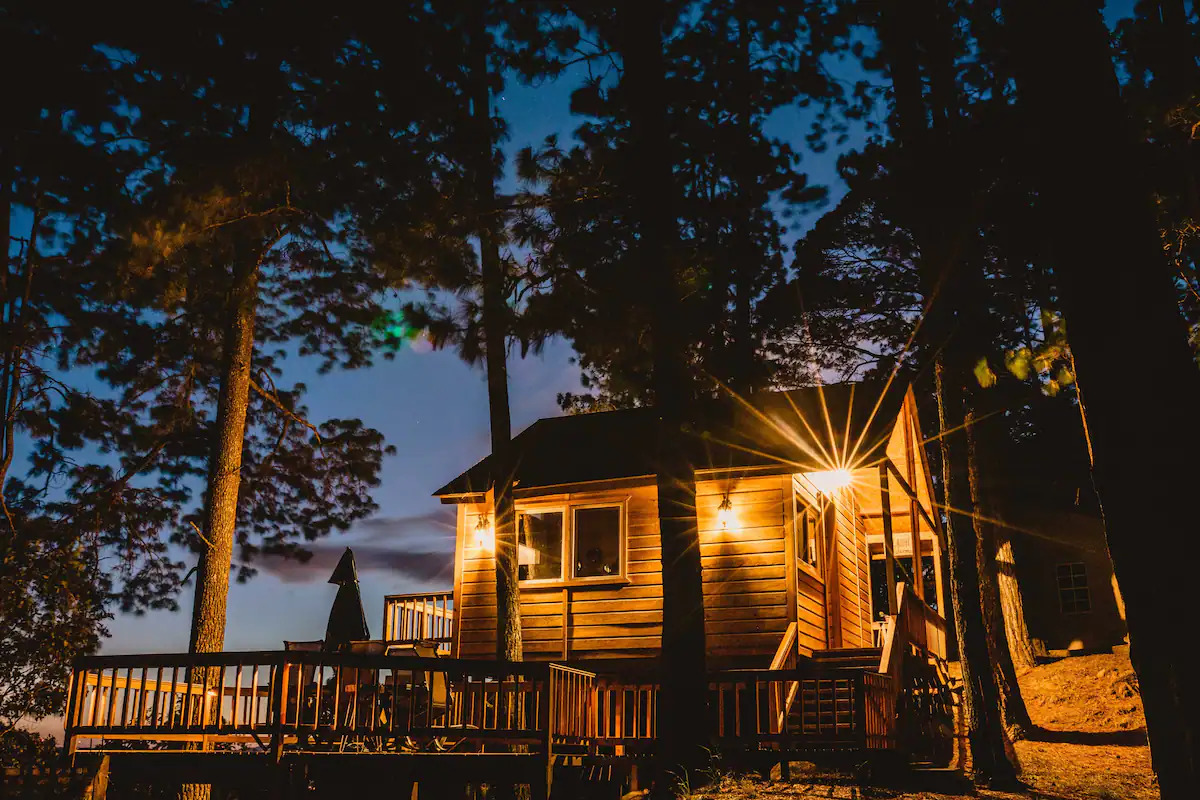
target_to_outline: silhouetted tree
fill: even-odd
[[[1200,379],[1179,305],[1179,288],[1166,261],[1151,194],[1114,69],[1108,32],[1095,4],[1074,0],[1055,4],[1003,3],[1007,51],[1016,78],[1018,105],[1024,111],[1025,153],[1041,179],[1047,234],[1094,453],[1093,479],[1103,512],[1109,548],[1127,612],[1133,662],[1141,686],[1153,762],[1164,798],[1186,797],[1200,781],[1200,701],[1190,649],[1172,629],[1173,614],[1188,603],[1187,560],[1161,557],[1196,524],[1186,505],[1179,502],[1195,484],[1194,455],[1200,447],[1200,429],[1190,422],[1200,404]],[[1087,115],[1092,136],[1077,138],[1079,115]],[[1070,235],[1082,227],[1105,234],[1089,238]],[[1147,546],[1145,531],[1156,532],[1155,547]],[[1131,365],[1149,379],[1131,378]],[[1185,53],[1169,53],[1162,57],[1187,59]]]

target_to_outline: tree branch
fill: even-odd
[[[319,431],[316,426],[307,420],[299,416],[294,412],[286,407],[275,393],[265,390],[258,382],[251,378],[250,385],[253,390],[276,407],[286,416],[293,421],[311,430],[316,438],[319,447],[321,444],[321,439]]]

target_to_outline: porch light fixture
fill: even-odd
[[[717,510],[717,518],[722,530],[729,530],[735,521],[730,495],[727,491],[723,496]]]
[[[826,495],[834,494],[839,490],[850,486],[852,482],[852,473],[848,470],[843,468],[830,470],[806,473],[806,476],[820,492]]]
[[[490,551],[494,550],[495,538],[494,531],[491,521],[490,516],[486,514],[478,515],[474,533],[475,541],[475,548]]]

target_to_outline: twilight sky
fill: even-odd
[[[384,594],[452,588],[453,571],[439,570],[440,565],[450,566],[454,547],[453,507],[444,506],[429,494],[488,452],[487,399],[483,371],[466,365],[451,351],[432,351],[425,341],[405,346],[392,361],[378,360],[373,368],[319,375],[312,364],[297,360],[286,365],[285,381],[301,380],[310,388],[304,400],[313,420],[357,417],[381,432],[398,453],[385,459],[380,485],[374,494],[380,510],[347,532],[307,545],[315,556],[305,565],[279,559],[258,561],[259,574],[246,584],[231,584],[226,640],[226,650],[278,649],[282,640],[321,639],[336,588],[326,582],[345,546],[354,547],[371,634],[380,634]],[[511,361],[510,388],[514,434],[541,417],[557,414],[556,393],[579,388],[578,370],[570,362],[571,348],[562,341],[550,343],[541,356]],[[509,153],[555,132],[565,137],[575,125],[568,111],[569,87],[577,82],[571,78],[535,89],[513,83],[496,102],[510,125]],[[108,624],[112,637],[103,643],[102,653],[187,651],[192,587],[188,586],[180,597],[181,611],[118,616]]]
[[[452,587],[453,507],[441,505],[430,493],[488,452],[487,398],[482,370],[468,367],[451,352],[434,352],[422,341],[367,370],[318,375],[311,364],[292,362],[284,381],[303,380],[310,388],[305,400],[313,420],[353,416],[380,430],[398,454],[386,459],[376,496],[379,512],[347,533],[309,545],[315,556],[306,566],[278,560],[261,560],[259,575],[246,584],[231,584],[226,650],[278,649],[282,640],[321,639],[336,588],[326,582],[345,545],[354,547],[372,636],[381,634],[383,595],[391,593],[448,589]],[[541,355],[510,362],[510,390],[514,435],[541,417],[557,415],[556,393],[579,388],[578,369],[570,363],[570,345],[552,341]],[[536,89],[512,82],[496,102],[510,127],[509,154],[554,132],[565,141],[580,121],[569,114],[569,94],[579,75],[570,75]],[[102,652],[184,652],[187,648],[192,588],[187,586],[180,598],[181,610],[136,616],[119,614],[109,625],[112,637],[103,643]],[[812,182],[828,186],[833,203],[842,191],[835,169],[835,153],[807,155],[804,164]],[[801,152],[806,125],[798,110],[779,113],[769,121],[768,134],[792,140]],[[1133,0],[1110,0],[1105,11],[1110,22],[1129,13]]]

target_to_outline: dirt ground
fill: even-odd
[[[1070,658],[1034,668],[1018,677],[1034,724],[1040,728],[1027,740],[1015,744],[1026,792],[1017,794],[982,791],[973,796],[1005,800],[1040,798],[1047,800],[1157,800],[1160,794],[1154,782],[1144,732],[1144,718],[1135,676],[1127,657],[1119,655],[1096,655]],[[847,778],[815,771],[810,765],[795,765],[791,782],[766,782],[752,778],[724,775],[716,784],[692,795],[709,800],[781,800],[785,798],[893,798],[897,800],[955,800],[966,797],[933,777],[927,791],[904,791],[879,788],[861,789]]]

